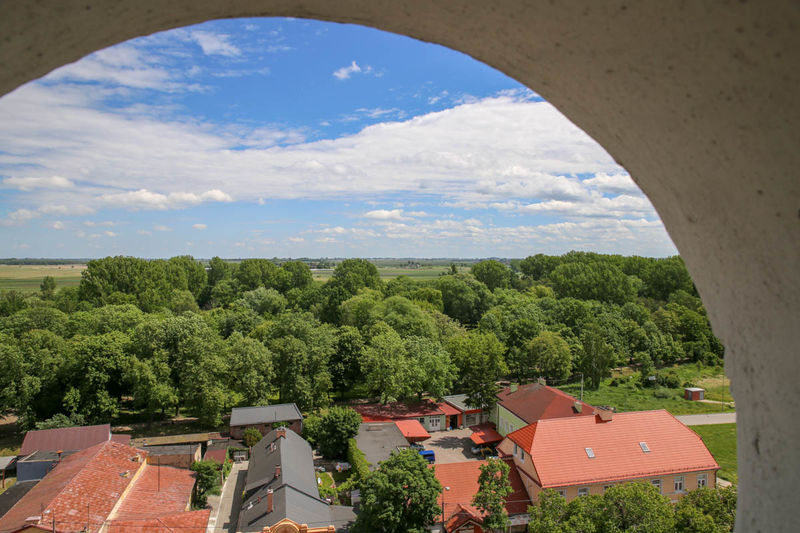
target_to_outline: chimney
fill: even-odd
[[[286,431],[285,427],[280,427],[282,428],[278,428],[276,431],[277,438],[285,438],[286,436]]]
[[[608,422],[612,421],[613,417],[613,411],[608,409],[597,409],[594,413],[598,418],[598,422]]]
[[[57,453],[58,458],[58,462],[60,463],[63,451],[62,450],[58,450]]]
[[[267,494],[267,513],[269,513],[273,512],[273,489],[268,489]]]
[[[274,477],[276,478],[280,477],[281,473],[281,467],[280,465],[276,465],[275,468]]]

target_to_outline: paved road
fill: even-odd
[[[209,503],[212,507],[212,512],[207,529],[207,533],[235,533],[238,519],[239,510],[242,504],[241,495],[245,484],[248,462],[234,463],[221,495],[216,497],[209,497]],[[214,502],[211,498],[215,498]]]
[[[736,412],[730,413],[717,413],[707,414],[685,415],[676,416],[677,419],[683,423],[689,426],[717,424],[736,423]]]

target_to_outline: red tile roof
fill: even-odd
[[[139,475],[112,519],[117,520],[127,520],[147,518],[168,515],[188,510],[196,477],[195,473],[189,470],[165,466],[144,465],[143,470]]]
[[[480,466],[486,464],[488,461],[468,461],[465,462],[432,465],[436,477],[443,487],[450,487],[450,490],[443,490],[438,502],[440,506],[444,505],[444,515],[446,520],[455,519],[457,515],[465,513],[479,519],[483,514],[472,505],[472,499],[479,489],[478,479],[480,474]],[[506,461],[510,467],[509,478],[513,491],[506,499],[506,510],[510,515],[526,513],[530,501],[520,476],[511,459]],[[460,520],[456,519],[454,523]]]
[[[407,404],[399,402],[390,403],[385,405],[377,404],[363,404],[350,406],[361,415],[364,422],[372,422],[389,421],[440,415],[444,414],[437,404],[429,400],[423,402],[411,404]]]
[[[227,449],[208,449],[205,454],[203,458],[205,460],[214,460],[223,465],[227,457]]]
[[[719,469],[718,465],[698,435],[665,410],[615,413],[611,421],[603,422],[599,416],[562,418],[542,420],[509,434],[507,438],[523,448],[531,456],[543,488],[623,480],[675,473]],[[645,454],[639,443],[644,441],[650,451]],[[589,458],[586,448],[591,448],[595,458]]]
[[[427,439],[431,436],[418,421],[414,419],[408,420],[399,420],[394,422],[405,438],[410,442],[416,442]]]
[[[191,512],[183,512],[152,518],[136,520],[116,520],[111,523],[108,529],[108,533],[205,533],[211,510],[200,510]]]
[[[446,402],[439,402],[437,405],[444,414],[448,416],[459,415],[463,413],[453,406]]]
[[[477,445],[494,443],[498,443],[503,440],[503,436],[498,433],[492,423],[487,422],[469,427],[473,432],[469,438]]]
[[[517,390],[512,392],[510,387],[505,388],[497,394],[499,404],[529,424],[541,419],[592,415],[594,408],[585,402],[581,402],[572,396],[557,389],[536,383],[519,386]],[[581,412],[577,412],[574,407],[578,403],[581,407]]]
[[[107,517],[143,463],[131,461],[138,450],[110,441],[106,441],[65,458],[16,504],[8,512],[3,518],[4,526],[11,529],[23,526],[27,518],[33,516],[42,516],[42,523],[49,525],[54,515],[58,530],[81,530],[88,521],[95,526],[90,530],[95,532]]]
[[[108,441],[111,437],[111,428],[109,424],[87,426],[27,431],[21,448],[20,455],[27,455],[36,451],[69,451],[86,449],[99,443]]]

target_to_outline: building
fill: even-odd
[[[42,479],[48,473],[63,459],[75,453],[74,451],[61,452],[45,451],[36,451],[28,455],[20,458],[16,463],[18,481],[30,481]]]
[[[163,466],[171,466],[181,468],[189,469],[195,461],[199,461],[202,457],[200,444],[186,444],[184,445],[154,446],[149,446],[142,448],[148,453],[147,460],[148,464]]]
[[[366,461],[370,464],[370,470],[375,470],[378,466],[379,462],[384,461],[390,457],[391,453],[409,448],[409,443],[395,422],[371,422],[369,423],[363,423],[359,426],[359,430],[355,438],[358,448],[364,453]]]
[[[130,445],[134,447],[139,448],[154,446],[164,446],[194,444],[203,444],[213,440],[219,440],[223,438],[219,432],[209,432],[205,433],[183,434],[175,435],[144,437],[130,440]]]
[[[688,491],[703,486],[714,487],[718,465],[699,436],[665,410],[617,413],[598,411],[592,416],[544,419],[508,434],[497,448],[504,457],[511,457],[520,474],[531,501],[535,502],[543,489],[555,489],[568,500],[588,494],[601,494],[613,484],[640,480],[653,484],[665,495],[675,500]]]
[[[446,533],[462,532],[483,533],[481,511],[472,505],[472,499],[479,489],[480,468],[487,461],[469,461],[464,462],[435,465],[434,474],[444,488],[438,502],[443,510],[442,522],[433,527],[433,531],[442,531],[442,524]],[[529,519],[527,511],[530,501],[519,473],[515,467],[511,458],[505,460],[509,466],[509,479],[513,492],[505,498],[505,507],[511,523],[510,532],[524,532]]]
[[[704,398],[705,389],[697,387],[686,387],[684,396],[686,400],[696,401],[703,400]]]
[[[230,440],[228,439],[217,439],[208,441],[203,459],[206,460],[213,460],[221,464],[224,464],[228,458],[228,452]]]
[[[285,424],[293,431],[298,434],[302,433],[302,415],[295,403],[258,406],[236,408],[232,409],[230,421],[230,434],[232,438],[241,439],[245,430],[252,427],[258,429],[263,436],[270,432],[278,424]]]
[[[28,529],[52,531],[56,533],[96,532],[121,533],[137,532],[164,533],[179,529],[184,533],[204,533],[209,517],[209,510],[189,512],[195,476],[192,471],[146,464],[147,452],[108,440],[64,458],[48,474],[17,501],[0,519],[5,532],[11,533]]]
[[[20,452],[20,456],[26,456],[38,451],[42,452],[77,451],[85,449],[99,443],[112,440],[124,444],[129,444],[131,439],[130,435],[120,434],[112,435],[110,423],[100,425],[84,426],[28,431],[23,441]]]
[[[457,394],[443,397],[443,401],[458,412],[448,418],[448,426],[452,428],[467,427],[484,423],[489,420],[489,411],[478,407],[467,405],[467,394]],[[454,420],[452,416],[456,417]]]
[[[440,431],[447,428],[446,415],[444,410],[436,403],[429,400],[408,404],[400,402],[394,402],[386,404],[362,404],[350,406],[361,415],[364,422],[390,422],[415,419],[429,432]]]
[[[498,401],[495,406],[491,419],[496,425],[496,430],[503,436],[542,419],[583,416],[592,416],[595,408],[584,402],[578,400],[572,396],[557,389],[538,383],[532,383],[524,385],[513,384],[497,393]]]
[[[300,525],[310,526],[317,531],[346,531],[355,518],[352,507],[330,505],[320,499],[311,446],[295,432],[287,428],[277,428],[268,433],[259,443],[252,448],[244,490],[243,504],[239,515],[238,532],[264,531],[266,527],[273,531],[296,531],[291,524]]]

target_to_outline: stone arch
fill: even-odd
[[[736,531],[792,531],[800,467],[796,451],[800,426],[792,417],[800,410],[800,375],[797,353],[800,337],[800,110],[797,89],[800,84],[800,8],[794,0],[671,2],[660,0],[592,2],[450,2],[446,0],[302,0],[172,0],[92,0],[55,4],[10,0],[0,5],[0,95],[96,50],[133,37],[212,19],[251,16],[291,16],[365,25],[441,44],[468,54],[536,90],[594,138],[627,169],[654,204],[695,279],[716,331],[727,347],[726,367],[737,399],[740,489]]]

